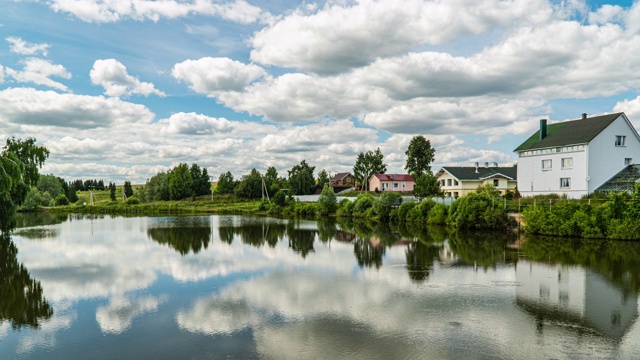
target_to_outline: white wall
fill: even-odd
[[[532,196],[542,194],[556,193],[561,195],[565,194],[570,198],[579,198],[587,193],[587,152],[586,147],[583,150],[519,157],[518,162],[517,177],[518,189],[521,195],[526,196]],[[561,164],[561,158],[573,158],[573,167],[570,169],[562,169]],[[560,178],[570,177],[570,188],[566,189],[560,189]],[[552,166],[551,170],[542,171],[542,160],[552,159]]]
[[[636,137],[634,133],[623,116],[621,116],[589,143],[589,153],[588,176],[589,176],[588,189],[589,193],[594,191],[605,182],[625,167],[624,158],[632,158],[634,163],[640,163],[640,142]],[[615,146],[615,135],[622,135],[626,136],[626,144],[623,148]]]

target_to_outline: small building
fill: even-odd
[[[640,137],[624,112],[590,117],[584,114],[581,119],[548,124],[546,119],[540,120],[540,128],[518,147],[514,151],[518,153],[517,179],[519,193],[524,196],[551,194],[565,195],[571,198],[577,198],[592,193],[624,168],[640,160]]]
[[[499,167],[497,163],[493,163],[493,166],[489,166],[486,162],[482,168],[477,162],[475,167],[444,167],[436,173],[439,184],[446,197],[451,197],[455,198],[466,195],[476,190],[478,186],[489,184],[493,185],[503,195],[510,191],[515,191],[517,184],[517,166],[505,167]]]
[[[338,173],[331,178],[329,184],[332,187],[354,187],[356,183],[355,178],[351,173],[347,172],[342,172],[344,173]]]
[[[410,175],[406,174],[374,174],[369,180],[369,191],[387,191],[410,192],[414,191],[415,181]]]

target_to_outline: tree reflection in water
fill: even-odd
[[[192,252],[196,254],[202,250],[207,248],[212,236],[211,221],[210,217],[173,217],[171,218],[160,218],[154,219],[147,230],[148,237],[161,244],[166,244],[177,251],[182,255],[186,255]]]
[[[372,238],[364,238],[358,236],[354,242],[354,253],[356,257],[358,264],[361,268],[368,267],[374,267],[378,270],[382,265],[382,259],[385,253],[385,247],[382,243],[378,242],[375,244],[372,243]]]
[[[53,314],[53,309],[43,295],[43,290],[39,281],[32,279],[28,271],[23,265],[18,263],[17,256],[18,250],[9,235],[0,234],[0,322],[7,320],[11,322],[13,328],[16,329],[26,326],[38,328],[41,320],[49,319]]]
[[[409,277],[413,282],[419,284],[424,282],[428,278],[433,267],[434,260],[439,256],[441,247],[437,246],[432,243],[424,243],[421,241],[413,241],[408,247],[405,252],[406,258],[406,266]]]
[[[451,233],[449,240],[450,249],[467,264],[482,267],[485,271],[489,268],[495,269],[497,264],[502,263],[513,263],[517,262],[517,252],[508,247],[516,241],[517,235],[510,232],[486,231],[478,231],[474,232],[468,231],[456,231]]]

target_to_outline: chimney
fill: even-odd
[[[540,136],[539,140],[543,140],[547,135],[547,120],[545,119],[540,119]]]
[[[587,119],[588,114],[587,113],[583,113],[582,115],[582,119],[584,120]]]
[[[485,162],[484,165],[485,168],[488,168],[489,167],[489,163],[487,162]]]
[[[475,173],[478,173],[479,163],[480,162],[475,162]]]

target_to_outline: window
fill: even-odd
[[[494,179],[493,181],[493,185],[494,187],[498,187],[499,185],[499,181],[498,179]]]
[[[633,163],[633,162],[632,158],[625,158],[624,163],[626,165],[632,165]]]
[[[570,178],[560,178],[560,188],[570,188]]]
[[[452,179],[447,179],[447,186],[452,186]]]
[[[441,186],[445,186],[445,180],[443,180],[445,179],[441,180]]]
[[[388,185],[390,184],[386,183],[382,183],[382,187],[383,189],[388,188]]]
[[[542,170],[544,171],[551,170],[552,168],[552,160],[550,159],[546,159],[548,160],[542,160]]]
[[[447,192],[446,195],[447,197],[451,197],[451,192]]]
[[[569,169],[573,168],[573,159],[571,158],[562,158],[561,161],[561,165],[562,169]]]
[[[453,182],[454,182],[454,186],[458,186],[459,185],[458,181],[454,179]]]
[[[454,198],[458,198],[459,197],[458,192],[454,192],[454,194],[453,192]]]
[[[626,136],[620,135],[616,135],[615,138],[615,146],[619,146],[620,147],[625,146],[625,144]]]
[[[404,181],[402,184],[402,187],[403,189],[406,188],[405,183]]]
[[[393,183],[393,188],[396,189],[398,188],[398,183]]]

